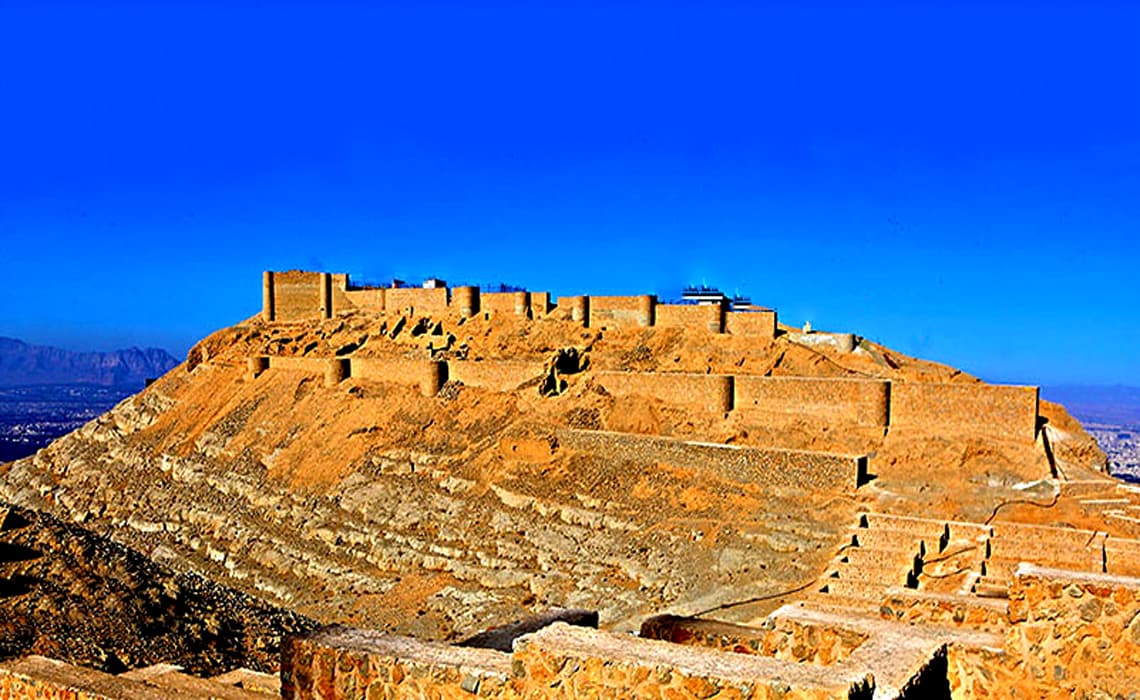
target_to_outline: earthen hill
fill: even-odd
[[[0,466],[0,496],[7,504],[0,534],[0,627],[5,628],[0,697],[241,697],[334,698],[427,697],[851,698],[1126,697],[1140,681],[1140,490],[1106,478],[1103,453],[1063,408],[1040,400],[1036,387],[996,386],[936,363],[911,358],[850,333],[806,333],[781,325],[772,309],[737,310],[726,304],[663,304],[651,295],[559,297],[539,292],[486,293],[472,287],[370,288],[353,286],[346,275],[293,271],[264,274],[262,314],[200,341],[183,364],[113,411],[24,460]],[[182,635],[155,636],[174,625]]]

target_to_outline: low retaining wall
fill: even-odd
[[[723,413],[733,410],[733,377],[726,375],[717,375],[678,373],[651,373],[596,371],[594,377],[597,384],[615,396],[637,395],[683,406],[696,406],[710,411]]]
[[[889,413],[891,383],[883,380],[736,376],[734,386],[736,409],[761,414],[770,414],[795,417],[804,417],[863,426],[887,427],[890,418]]]
[[[816,452],[749,447],[682,441],[668,438],[602,431],[564,429],[557,432],[560,445],[576,450],[646,465],[662,462],[679,467],[708,471],[743,482],[797,487],[827,491],[852,491],[867,479],[867,457]]]
[[[448,379],[461,382],[465,385],[500,392],[512,391],[521,385],[542,377],[546,368],[545,363],[538,361],[513,361],[490,360],[486,361],[452,361],[448,363]]]
[[[892,381],[890,403],[890,424],[893,429],[915,429],[951,438],[967,433],[981,434],[996,438],[1027,443],[1035,442],[1038,415],[1039,397],[1038,387],[993,385],[968,383],[928,383]]]

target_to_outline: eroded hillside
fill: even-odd
[[[860,392],[883,383],[975,385],[978,380],[943,365],[910,358],[862,339],[854,349],[837,346],[824,334],[802,335],[784,327],[774,338],[716,333],[702,327],[588,327],[557,307],[533,319],[508,314],[354,310],[329,319],[270,323],[258,317],[211,335],[192,350],[188,362],[92,423],[24,460],[0,467],[0,498],[81,524],[178,571],[194,572],[313,618],[436,639],[453,639],[549,605],[597,609],[606,628],[633,629],[652,612],[688,614],[715,609],[725,619],[752,619],[819,577],[859,509],[982,519],[1008,501],[1048,497],[1043,480],[1062,472],[1079,478],[1104,464],[1096,445],[1060,407],[1041,403],[1041,426],[1028,426],[1023,440],[975,432],[946,405],[903,430],[850,412],[851,420],[811,410],[754,410],[702,400],[686,388],[664,395],[651,383],[659,376],[699,388],[718,377],[735,376],[737,389],[751,378],[845,379]],[[818,453],[865,456],[867,479],[816,484],[814,467],[785,479],[777,472],[672,459],[635,436],[660,436],[681,442],[732,445],[749,455],[792,454],[797,461]],[[425,363],[449,368],[439,392],[424,391],[418,374]]]

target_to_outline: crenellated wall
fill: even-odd
[[[924,432],[952,438],[968,432],[1013,441],[1033,443],[1036,437],[1039,400],[1038,387],[1028,386],[993,385],[977,383],[926,383],[901,381],[892,383],[890,397],[890,425],[892,430],[920,429]]]
[[[717,375],[686,373],[649,373],[606,371],[595,371],[594,375],[596,383],[614,396],[643,396],[682,406],[692,406],[715,412],[724,413],[733,410],[733,377],[728,375]]]
[[[753,414],[778,416],[805,417],[863,426],[887,426],[890,418],[889,413],[891,383],[883,380],[874,380],[830,378],[736,376],[734,408]]]

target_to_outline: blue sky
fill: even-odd
[[[903,351],[949,363],[997,382],[1140,384],[1140,6],[1135,3],[196,3],[0,2],[0,334],[81,349],[158,344],[181,354],[199,337],[258,311],[261,269],[321,268],[375,280],[438,275],[451,280],[511,282],[560,294],[656,292],[667,297],[688,282],[716,285],[777,308],[785,322],[859,333]]]

